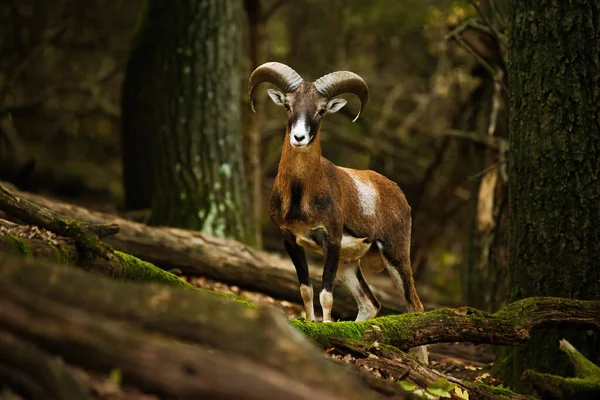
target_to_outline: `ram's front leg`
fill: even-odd
[[[298,279],[300,286],[300,291],[304,306],[307,321],[315,321],[313,297],[313,288],[310,280],[309,271],[304,250],[303,248],[296,243],[294,235],[287,231],[284,234],[284,246],[294,265],[296,270]]]
[[[323,322],[331,322],[331,312],[333,305],[333,287],[337,272],[340,253],[340,240],[331,241],[327,239],[324,244],[324,251],[325,261],[322,279],[322,290],[320,294],[320,301],[323,313]]]

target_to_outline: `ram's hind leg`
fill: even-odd
[[[338,269],[338,278],[341,280],[351,293],[357,303],[358,309],[358,314],[355,321],[364,321],[375,317],[379,311],[380,307],[380,303],[370,289],[361,271],[359,262],[353,261],[348,264],[340,263]]]
[[[400,240],[392,241],[387,242],[377,241],[385,266],[388,271],[395,286],[399,290],[406,302],[408,312],[422,312],[424,309],[415,288],[410,261],[410,240],[406,241],[408,243],[404,243]],[[428,355],[426,346],[419,346],[413,350],[419,361],[428,364]]]

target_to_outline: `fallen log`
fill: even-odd
[[[85,273],[76,269],[50,265],[37,260],[8,257],[1,257],[0,265],[0,329],[34,345],[43,351],[59,355],[68,363],[88,369],[105,373],[115,368],[120,368],[124,384],[133,384],[145,391],[174,398],[299,399],[376,399],[376,395],[362,384],[355,370],[334,363],[322,356],[310,341],[291,327],[280,313],[271,309],[252,309],[227,299],[198,291],[182,290],[161,285],[121,282]]]
[[[123,219],[116,216],[92,211],[62,202],[19,191],[11,187],[10,191],[17,199],[25,199],[53,210],[61,215],[93,225],[118,225],[120,234],[107,237],[103,240],[115,249],[147,261],[167,271],[177,269],[184,275],[201,276],[217,281],[235,285],[247,290],[260,292],[281,300],[286,300],[301,304],[302,300],[299,292],[296,274],[291,263],[287,258],[279,257],[257,250],[235,241],[217,238],[186,230],[166,227],[153,227]],[[342,319],[355,319],[357,312],[357,306],[349,291],[342,285],[337,285],[333,311],[335,316]],[[374,290],[382,305],[381,315],[403,313],[405,309],[397,292]],[[321,278],[312,273],[313,282],[316,288],[321,286]],[[319,304],[318,295],[319,291],[315,290],[315,304]]]
[[[323,348],[330,347],[332,338],[378,341],[403,349],[429,344],[449,342],[470,342],[475,344],[516,345],[529,341],[531,329],[543,326],[558,326],[563,325],[595,328],[600,329],[600,301],[588,301],[551,297],[533,297],[514,302],[495,313],[484,312],[470,307],[453,308],[445,308],[419,313],[411,313],[379,317],[365,322],[338,322],[326,324],[300,320],[291,320],[292,325],[310,337]]]
[[[78,399],[85,400],[92,399],[89,388],[85,383],[74,377],[64,364],[56,357],[37,348],[33,345],[5,331],[0,330],[0,348],[2,348],[2,357],[0,357],[0,382],[14,388],[18,388],[19,392],[27,398],[34,399],[48,399],[63,400]]]
[[[81,266],[88,271],[98,273],[117,279],[145,282],[157,282],[173,286],[195,288],[175,275],[137,258],[108,248],[104,251],[110,251],[114,254],[110,259],[102,256],[86,254],[79,249],[75,244],[68,242],[65,238],[53,237],[52,242],[40,239],[29,239],[13,234],[28,228],[16,225],[10,228],[0,227],[0,254],[18,255],[52,261],[56,263]]]

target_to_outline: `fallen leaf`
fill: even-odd
[[[450,382],[445,378],[440,378],[427,387],[427,390],[430,394],[441,397],[450,398],[451,396],[450,391],[456,387],[456,384]]]
[[[469,400],[469,395],[467,390],[465,388],[464,390],[457,386],[457,387],[454,388],[454,394],[457,398],[465,400]]]
[[[397,384],[401,386],[404,390],[409,391],[414,391],[414,390],[418,389],[418,386],[415,384],[411,382],[404,380],[402,381],[398,381]]]
[[[475,381],[480,383],[484,383],[484,381],[482,380],[486,379],[486,381],[489,376],[490,378],[490,374],[486,372],[486,373],[483,374],[476,377],[475,380]]]
[[[461,307],[454,310],[454,313],[458,315],[467,315],[467,313],[468,309],[465,307]]]

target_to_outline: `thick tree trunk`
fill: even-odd
[[[67,362],[89,369],[106,373],[116,367],[120,368],[125,384],[131,383],[149,392],[177,398],[262,399],[374,399],[374,395],[361,383],[356,372],[325,359],[306,338],[294,331],[279,312],[268,309],[258,311],[210,294],[155,285],[143,285],[114,281],[73,269],[2,256],[0,263],[0,329],[36,345],[41,349],[62,356]]]
[[[175,3],[163,0],[148,0],[149,16],[157,16],[145,22],[156,25],[160,35],[154,38],[157,42],[157,62],[161,73],[159,87],[160,95],[152,100],[156,102],[158,134],[152,153],[155,163],[155,185],[152,198],[152,223],[196,230],[215,236],[232,238],[250,244],[256,242],[245,181],[241,143],[241,120],[239,71],[241,58],[241,26],[243,10],[241,1],[197,0]]]
[[[531,296],[556,296],[580,299],[600,299],[600,183],[600,125],[598,120],[600,113],[600,4],[595,1],[556,0],[532,1],[513,0],[511,4],[511,42],[509,70],[512,114],[510,137],[510,179],[509,268],[511,301]],[[496,364],[498,372],[511,387],[520,387],[523,370],[531,368],[542,372],[567,375],[569,367],[567,360],[558,348],[558,339],[566,338],[593,362],[600,363],[600,332],[576,329],[560,330],[544,329],[534,332],[529,343],[503,353]]]
[[[119,226],[119,234],[103,239],[115,249],[152,263],[165,270],[178,269],[184,274],[192,276],[202,276],[218,281],[235,285],[247,290],[260,292],[278,299],[302,303],[296,273],[289,258],[275,256],[248,247],[238,242],[213,237],[196,232],[174,228],[160,227],[151,227],[114,216],[92,211],[43,197],[11,189],[18,198],[30,200],[71,218],[93,224],[115,224]],[[333,313],[337,318],[354,319],[358,313],[355,300],[343,285],[336,285]],[[381,314],[390,314],[403,312],[405,308],[398,293],[394,290],[388,291],[374,290],[382,305]],[[318,273],[311,276],[316,287],[320,287],[321,278]],[[318,291],[315,291],[315,304],[319,304]]]

